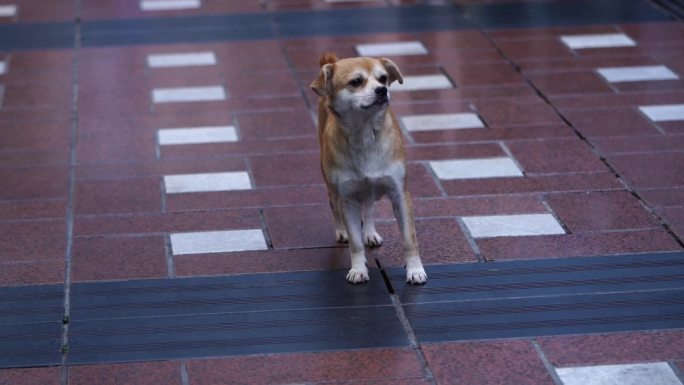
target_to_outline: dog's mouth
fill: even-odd
[[[385,96],[381,97],[379,97],[372,103],[361,107],[366,110],[376,107],[381,107],[387,105],[389,102],[389,98]]]

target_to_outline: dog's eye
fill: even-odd
[[[387,76],[385,75],[381,75],[378,79],[379,82],[383,84],[387,82]]]
[[[348,84],[353,87],[357,87],[362,85],[363,81],[364,80],[360,77],[359,77],[350,81]]]

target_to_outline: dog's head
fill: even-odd
[[[373,112],[385,109],[389,102],[389,95],[388,88],[395,80],[403,85],[403,78],[398,68],[394,62],[385,58],[378,59],[366,57],[349,58],[339,60],[334,53],[326,53],[320,59],[321,70],[318,76],[312,83],[310,87],[320,97],[329,98],[329,103],[339,114],[351,110]]]

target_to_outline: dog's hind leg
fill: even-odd
[[[383,241],[382,237],[378,234],[376,230],[374,221],[375,211],[375,199],[370,199],[364,203],[363,218],[363,241],[365,246],[372,247],[377,247],[382,245]]]
[[[329,202],[332,213],[334,218],[335,224],[335,235],[337,243],[344,243],[348,242],[348,234],[342,217],[341,210],[340,198],[333,192],[329,190]]]

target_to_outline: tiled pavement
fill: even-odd
[[[684,252],[684,26],[649,1],[407,1],[69,0],[11,0],[0,5],[0,356],[0,384],[557,384],[683,384],[684,373]],[[370,253],[373,283],[355,287],[343,281],[348,251],[337,245],[319,169],[314,115],[315,97],[307,88],[317,71],[317,56],[330,49],[340,56],[364,54],[392,56],[406,77],[405,86],[392,86],[393,107],[405,128],[419,245],[431,279],[426,286],[406,288],[400,281],[400,238],[387,201],[380,204],[378,229],[387,243]]]

